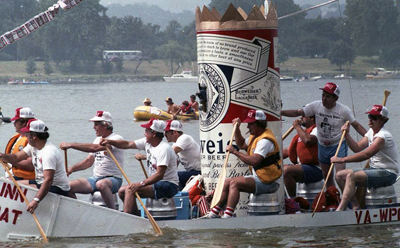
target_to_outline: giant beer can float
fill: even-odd
[[[216,9],[209,10],[205,5],[202,10],[197,6],[196,13],[197,47],[197,55],[199,75],[200,103],[200,128],[202,176],[203,174],[206,190],[209,192],[215,189],[226,157],[225,149],[230,139],[233,129],[232,120],[237,117],[244,121],[250,109],[259,109],[264,111],[267,116],[268,127],[274,133],[279,144],[281,144],[281,123],[280,118],[281,104],[279,74],[279,69],[276,63],[278,36],[278,25],[276,9],[271,5],[266,16],[264,6],[259,7],[255,5],[248,16],[241,8],[237,9],[231,4],[222,16]],[[232,154],[227,162],[227,178],[247,175],[251,173],[249,167]],[[241,192],[241,197],[235,212],[238,216],[247,215],[247,204],[249,200],[249,194]],[[241,124],[240,129],[245,139],[249,136],[246,122]],[[282,214],[284,206],[284,192],[281,185],[279,192]],[[279,182],[283,185],[282,177]]]

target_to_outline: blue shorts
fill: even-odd
[[[179,190],[182,190],[185,186],[190,177],[192,176],[201,174],[201,171],[193,170],[189,170],[191,171],[179,171],[178,174],[180,186],[179,184]]]
[[[111,190],[113,194],[118,192],[118,191],[122,184],[122,178],[119,178],[111,176],[95,177],[94,176],[92,177],[86,178],[90,184],[94,192],[97,191],[99,191],[96,186],[96,182],[103,179],[107,178],[108,179],[112,182],[112,186]]]
[[[327,146],[323,146],[318,143],[318,159],[320,163],[325,164],[331,164],[330,158],[334,156],[338,147],[338,145],[331,146],[325,147]],[[348,148],[347,144],[345,140],[343,140],[339,151],[337,157],[346,157],[348,153]]]
[[[249,176],[245,176],[245,178],[254,178],[255,182],[256,189],[255,190],[254,195],[257,195],[267,193],[273,193],[277,191],[278,190],[280,185],[275,181],[271,183],[265,183],[261,182],[257,175],[253,176],[254,175],[247,175]]]
[[[152,185],[153,187],[155,197],[156,201],[158,199],[164,198],[162,197],[170,198],[177,194],[178,192],[178,185],[175,184],[167,181],[159,181]]]
[[[51,186],[49,192],[54,193],[59,195],[68,196],[68,192],[70,191],[65,191],[60,188],[57,186]],[[29,180],[29,184],[37,185],[36,186],[39,190],[41,186],[41,184],[36,183],[36,180]]]
[[[321,181],[323,178],[322,170],[318,167],[304,164],[302,164],[303,174],[304,175],[302,184],[303,183],[307,183],[305,184],[312,183],[313,183]]]
[[[397,174],[390,172],[389,171],[385,169],[369,168],[356,168],[358,169],[353,169],[354,172],[363,171],[367,174],[367,187],[372,188],[376,188],[389,186],[395,183],[397,178]]]

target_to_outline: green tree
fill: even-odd
[[[396,70],[397,64],[400,60],[400,45],[396,43],[382,48],[381,52],[380,50],[379,58],[382,63],[388,65],[394,69],[392,70]]]
[[[33,58],[29,58],[26,62],[26,72],[31,75],[32,74],[34,74],[37,69],[36,64]]]
[[[161,46],[156,49],[160,57],[165,60],[165,63],[170,65],[170,70],[172,75],[174,71],[174,63],[177,64],[185,62],[190,60],[190,49],[187,47],[179,45],[176,41],[171,41],[171,39],[168,43]]]
[[[108,74],[110,74],[112,72],[113,64],[108,60],[104,60],[103,62],[102,60],[102,65],[103,73]]]
[[[123,60],[118,58],[116,59],[114,59],[115,66],[118,72],[122,72],[123,68]]]
[[[53,73],[54,71],[51,65],[50,66],[49,60],[46,59],[44,63],[44,71],[46,75],[49,75]]]
[[[339,66],[340,70],[342,70],[342,66],[348,63],[349,65],[353,63],[355,58],[355,53],[351,45],[342,41],[343,40],[336,41],[332,48],[328,54],[328,59],[332,65],[333,64]]]

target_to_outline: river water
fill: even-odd
[[[92,123],[88,121],[99,110],[107,110],[112,114],[115,133],[122,135],[127,141],[143,137],[144,129],[140,127],[140,122],[133,121],[133,111],[147,96],[153,101],[152,105],[166,110],[165,99],[169,96],[178,104],[197,91],[197,84],[155,82],[91,83],[91,84],[74,83],[39,85],[14,85],[0,84],[0,91],[4,94],[0,103],[4,116],[13,117],[15,108],[23,106],[31,108],[37,117],[45,122],[49,128],[51,142],[56,145],[63,141],[91,143],[95,137]],[[370,227],[354,227],[303,229],[283,228],[254,231],[220,231],[210,226],[211,231],[181,232],[174,230],[164,230],[165,235],[158,237],[152,235],[142,234],[119,237],[80,239],[52,239],[47,247],[368,247],[400,246],[400,228],[396,226],[372,226]],[[364,80],[340,80],[335,82],[340,86],[341,92],[339,101],[354,109],[357,120],[368,129],[367,118],[364,112],[374,104],[382,104],[384,89],[392,91],[387,103],[391,119],[385,126],[391,131],[400,147],[400,136],[397,130],[400,111],[399,92],[399,80],[368,81]],[[299,108],[308,103],[321,98],[321,90],[317,89],[333,79],[310,82],[281,82],[281,93],[284,109]],[[139,164],[133,157],[137,151],[129,150],[125,152],[125,163],[124,168],[132,182],[143,180],[143,173]],[[0,150],[4,150],[8,140],[14,133],[13,124],[2,124],[0,128]],[[184,125],[184,132],[189,134],[199,141],[199,128],[198,121],[186,121]],[[70,167],[88,155],[78,151],[68,150],[68,163]],[[0,247],[39,247],[44,246],[39,242],[0,243]],[[70,179],[92,176],[92,169],[71,174]],[[282,123],[282,130],[286,131],[292,124],[294,118],[286,118]],[[293,133],[284,142],[285,147],[289,145]],[[362,164],[349,164],[348,167],[360,167]],[[88,196],[79,196],[83,200],[87,200]],[[400,189],[399,182],[396,186],[397,193]],[[359,138],[352,129],[354,137]]]

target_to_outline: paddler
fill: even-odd
[[[174,120],[169,120],[166,122],[165,135],[168,142],[174,142],[172,148],[178,157],[178,166],[180,162],[183,165],[185,170],[183,171],[179,171],[178,173],[180,185],[179,186],[181,191],[185,186],[190,177],[196,175],[201,174],[200,151],[200,147],[198,143],[189,135],[183,133],[183,126],[180,121]]]
[[[194,111],[199,111],[199,104],[196,100],[196,95],[192,94],[190,97],[190,101],[189,105],[193,108]]]
[[[0,154],[0,158],[6,162],[10,162],[14,164],[31,157],[33,166],[36,172],[36,176],[35,180],[26,181],[31,186],[39,189],[27,207],[28,212],[33,213],[47,194],[49,192],[67,196],[70,188],[67,176],[65,169],[61,152],[48,140],[49,136],[48,129],[43,121],[35,119],[30,119],[25,128],[21,128],[20,132],[25,133],[29,143],[23,150],[13,154]],[[20,182],[25,184],[25,181]]]
[[[139,182],[133,183],[129,185],[122,186],[119,192],[119,196],[124,202],[124,212],[140,216],[139,210],[137,206],[135,192],[141,197],[156,199],[160,199],[164,197],[171,198],[178,192],[178,185],[179,183],[177,171],[177,158],[174,152],[167,142],[163,141],[164,135],[164,130],[166,126],[165,122],[163,121],[152,118],[148,123],[141,125],[145,130],[143,138],[134,141],[118,140],[102,139],[101,144],[104,145],[111,145],[123,149],[136,149],[146,151],[147,164],[149,177]]]
[[[334,156],[339,145],[342,133],[340,128],[347,120],[359,134],[363,136],[366,132],[365,128],[355,120],[354,116],[349,107],[341,103],[337,102],[340,92],[339,86],[336,84],[328,81],[323,88],[319,88],[322,90],[322,100],[318,100],[310,103],[300,109],[294,110],[282,110],[281,112],[282,116],[294,117],[301,116],[315,116],[315,121],[317,126],[318,148],[318,158],[324,177],[327,181],[326,188],[334,186],[333,173],[330,174],[330,178],[326,179],[330,166],[330,158]],[[337,155],[343,157],[347,156],[348,148],[346,143],[344,140]],[[345,163],[336,163],[335,166],[336,172],[345,169]]]
[[[168,108],[166,112],[174,116],[181,110],[179,106],[174,104],[173,100],[171,99],[173,98],[168,97],[165,101],[168,107]]]
[[[267,128],[267,122],[265,113],[261,110],[249,110],[247,117],[242,123],[248,123],[247,127],[251,136],[245,139],[242,135],[240,129],[241,120],[238,117],[233,120],[233,124],[237,123],[238,126],[235,133],[235,140],[238,147],[247,151],[247,153],[243,153],[239,151],[232,145],[228,145],[226,150],[240,159],[244,163],[250,166],[252,175],[229,178],[226,179],[220,201],[211,210],[205,218],[214,218],[218,217],[220,212],[225,205],[226,207],[222,218],[231,218],[239,201],[240,192],[252,193],[256,195],[267,193],[274,193],[279,189],[280,183],[280,177],[282,173],[281,165],[282,161],[280,155],[279,146],[271,130]]]
[[[28,145],[28,140],[20,130],[26,126],[30,119],[34,119],[34,115],[31,109],[27,107],[20,107],[15,110],[15,116],[10,120],[14,122],[15,131],[17,132],[8,142],[5,151],[6,154],[16,153],[20,151]],[[27,160],[23,160],[19,162],[12,165],[12,171],[15,180],[31,180],[35,179],[35,171],[33,166],[31,156]]]
[[[293,138],[289,147],[283,150],[283,157],[284,159],[288,157],[293,164],[284,164],[284,178],[285,186],[290,197],[296,197],[296,182],[305,183],[313,183],[321,181],[323,177],[321,169],[319,168],[318,155],[318,148],[317,129],[315,123],[315,116],[308,117],[302,116],[301,119],[297,119],[293,122],[293,126],[297,133]]]
[[[89,155],[83,160],[68,169],[68,175],[69,175],[75,172],[87,169],[93,165],[93,176],[91,177],[77,179],[70,182],[71,187],[70,196],[76,198],[76,193],[85,194],[90,194],[96,191],[100,191],[102,197],[108,208],[115,209],[115,202],[113,194],[117,193],[122,184],[122,173],[108,153],[103,145],[100,145],[101,138],[106,138],[112,140],[123,140],[123,137],[113,132],[112,115],[107,111],[97,111],[96,115],[88,121],[93,122],[93,128],[96,133],[96,137],[93,143],[70,143],[64,142],[60,143],[60,147],[62,150],[73,149],[89,153]],[[109,146],[120,165],[123,166],[124,158],[124,151],[115,147]]]
[[[342,199],[336,211],[342,211],[347,209],[349,203],[351,203],[353,209],[359,209],[360,205],[355,196],[356,186],[362,186],[370,188],[374,188],[390,186],[396,182],[397,175],[399,171],[399,164],[396,146],[392,135],[384,126],[389,119],[389,113],[386,107],[381,105],[374,105],[371,110],[367,112],[369,121],[368,125],[370,128],[363,138],[358,142],[354,141],[349,132],[350,127],[346,124],[341,128],[346,130],[345,138],[350,148],[355,154],[343,157],[331,157],[331,163],[337,163],[360,162],[369,159],[370,168],[346,169],[336,173],[336,180],[342,191]]]

